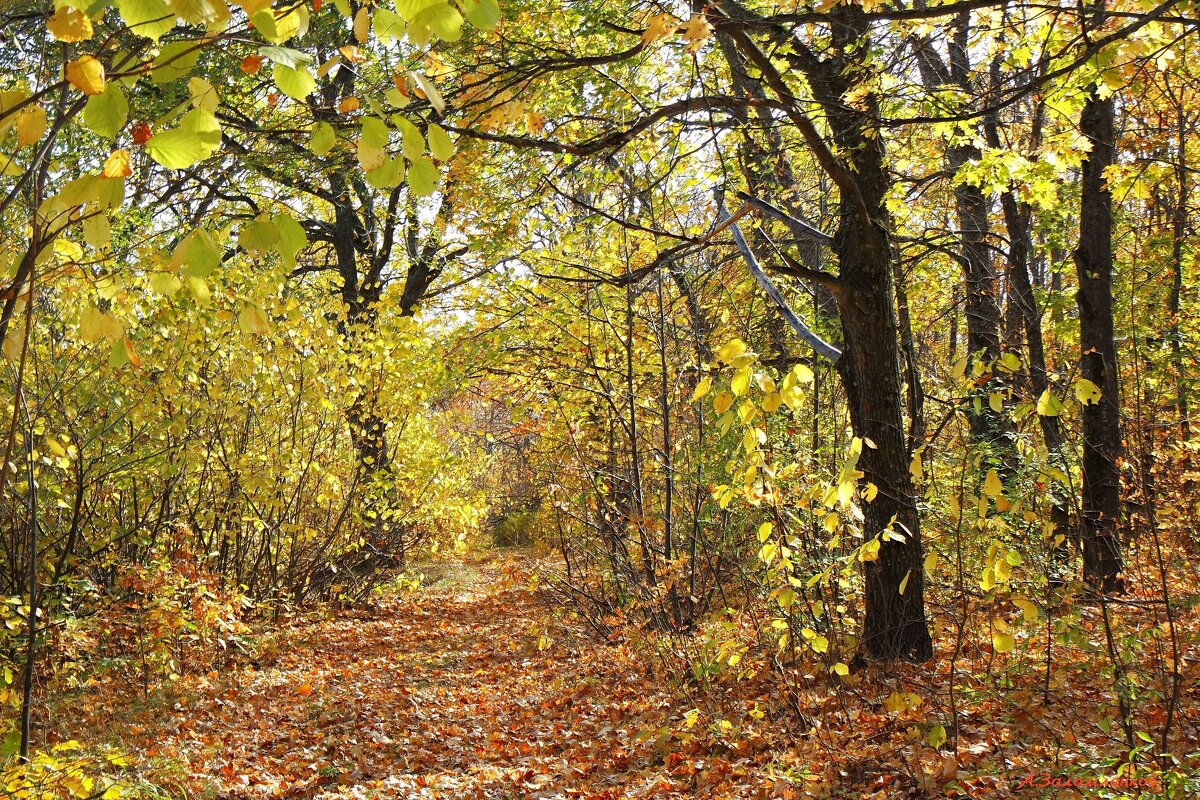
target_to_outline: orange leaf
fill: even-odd
[[[106,161],[101,174],[105,178],[116,178],[127,177],[131,175],[132,171],[130,167],[130,154],[128,150],[124,149],[120,149],[111,153]]]

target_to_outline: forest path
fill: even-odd
[[[185,766],[180,782],[191,794],[224,798],[589,798],[737,796],[700,790],[694,768],[681,778],[678,755],[667,756],[637,735],[677,721],[687,709],[632,664],[632,656],[619,648],[602,646],[557,622],[528,586],[529,576],[495,561],[448,586],[424,589],[389,600],[374,608],[291,620],[275,632],[259,668],[245,667],[218,679],[199,681],[169,716],[147,710],[134,729],[139,740],[154,743],[150,751]],[[720,772],[709,773],[720,784],[744,781],[749,767],[717,759]],[[537,646],[544,631],[554,640]]]

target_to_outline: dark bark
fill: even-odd
[[[854,434],[865,442],[858,465],[864,475],[861,486],[871,483],[879,488],[875,500],[863,504],[865,538],[881,537],[878,559],[864,562],[865,616],[862,638],[863,654],[870,659],[923,661],[932,657],[932,643],[925,616],[923,555],[916,499],[909,471],[911,457],[904,426],[905,397],[902,386],[893,276],[896,254],[891,242],[892,223],[884,202],[890,187],[876,98],[870,94],[852,108],[843,100],[862,78],[861,62],[868,57],[870,26],[860,6],[838,6],[831,14],[832,42],[826,58],[818,58],[804,43],[782,31],[775,34],[788,40],[794,65],[804,73],[832,132],[832,143],[823,139],[775,66],[743,30],[729,30],[742,55],[761,72],[766,82],[839,190],[839,224],[831,247],[839,266],[837,299],[844,344],[836,365],[845,390]],[[734,19],[747,13],[731,3],[723,6]]]
[[[1082,407],[1083,454],[1082,467],[1082,539],[1085,581],[1095,588],[1105,592],[1121,589],[1122,558],[1118,525],[1121,495],[1119,461],[1122,451],[1116,347],[1114,337],[1112,282],[1114,263],[1112,245],[1112,199],[1103,171],[1115,162],[1115,104],[1112,96],[1102,99],[1094,92],[1082,110],[1080,132],[1090,140],[1091,149],[1082,165],[1079,244],[1074,254],[1079,286],[1077,296],[1080,319],[1081,377],[1094,383],[1102,393],[1098,402]]]

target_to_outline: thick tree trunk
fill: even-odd
[[[890,187],[875,95],[869,94],[849,106],[844,99],[862,80],[861,60],[870,52],[870,23],[859,6],[843,5],[830,12],[831,44],[822,58],[796,37],[789,38],[790,60],[805,76],[832,132],[832,141],[825,140],[773,61],[759,47],[741,23],[757,21],[736,3],[721,6],[733,24],[718,29],[728,33],[745,59],[756,68],[839,191],[839,225],[832,246],[839,267],[836,296],[845,346],[836,364],[846,393],[853,431],[864,443],[858,465],[863,474],[860,485],[874,484],[879,489],[873,501],[863,503],[865,538],[881,540],[877,559],[864,562],[865,615],[862,639],[863,656],[877,660],[928,660],[932,655],[932,643],[925,617],[923,559],[918,513],[909,468],[912,459],[904,428],[905,396],[902,387],[893,277],[896,257],[891,240],[892,222],[884,204]]]
[[[884,205],[890,186],[882,137],[873,122],[878,112],[871,97],[865,110],[848,109],[842,99],[854,86],[848,65],[833,64],[808,78],[826,111],[838,151],[845,153],[858,197],[848,197],[844,187],[840,199],[840,221],[833,246],[842,287],[838,298],[844,345],[838,368],[844,385],[853,431],[865,442],[859,462],[863,483],[879,487],[875,500],[863,504],[865,538],[882,537],[878,560],[864,562],[865,593],[864,651],[871,659],[924,661],[932,657],[932,642],[925,617],[923,551],[915,493],[910,474],[911,453],[905,432],[904,405],[893,277],[896,255],[890,239],[893,223]],[[844,54],[860,48],[869,28],[856,9],[847,8],[847,25],[834,27],[834,45]]]
[[[865,537],[884,535],[877,560],[865,562],[866,608],[863,643],[866,654],[875,659],[906,659],[923,662],[932,656],[932,641],[926,623],[923,596],[923,556],[918,515],[909,469],[911,459],[903,423],[903,398],[891,275],[891,250],[884,236],[864,234],[854,223],[843,223],[834,246],[847,285],[840,308],[845,349],[838,365],[846,393],[854,434],[866,441],[859,462],[864,481],[879,487],[875,501],[863,503]]]
[[[1095,384],[1102,394],[1098,402],[1084,406],[1082,413],[1083,442],[1082,535],[1085,580],[1093,587],[1106,592],[1120,589],[1122,562],[1118,524],[1121,497],[1119,461],[1122,450],[1116,348],[1114,338],[1112,283],[1113,271],[1112,229],[1112,198],[1103,171],[1114,163],[1115,139],[1115,108],[1112,96],[1102,99],[1093,93],[1083,109],[1079,128],[1092,144],[1082,168],[1079,245],[1074,255],[1079,283],[1077,298],[1080,318],[1081,376]]]

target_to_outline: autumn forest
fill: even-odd
[[[1191,798],[1200,796],[1200,40],[1200,2],[1159,0],[0,0],[0,795],[14,800],[327,798],[618,800],[626,798]]]

